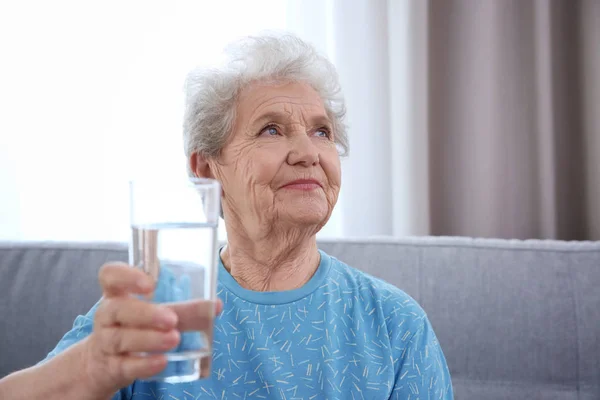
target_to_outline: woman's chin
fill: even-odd
[[[325,210],[318,208],[299,207],[289,210],[281,215],[286,219],[295,225],[314,226],[319,225],[323,225],[326,221],[329,214],[328,210]]]
[[[288,222],[293,226],[321,226],[328,220],[330,213],[330,208],[323,192],[319,193],[314,193],[298,195],[289,195],[275,200],[278,207],[276,214],[281,222]]]

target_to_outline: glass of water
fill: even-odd
[[[146,300],[158,303],[171,303],[195,300],[216,300],[216,289],[218,246],[217,234],[220,205],[221,189],[219,183],[213,179],[194,178],[188,179],[135,181],[130,181],[130,206],[131,240],[129,250],[129,262],[153,277],[156,283],[155,291]],[[173,383],[187,382],[209,376],[212,353],[213,320],[205,332],[193,331],[181,332],[180,345],[166,353],[168,362],[167,367],[160,374],[148,379]]]

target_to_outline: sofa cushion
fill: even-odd
[[[530,398],[591,400],[600,398],[600,249],[600,243],[567,243],[561,242],[488,240],[460,238],[411,238],[399,240],[390,239],[319,241],[321,249],[355,267],[398,286],[418,301],[427,312],[445,353],[452,376],[456,397],[460,399],[482,399]],[[108,260],[127,261],[127,250],[125,244],[22,243],[0,243],[0,311],[2,326],[0,330],[0,376],[34,364],[44,357],[71,326],[76,315],[84,313],[99,299],[100,292],[97,282],[98,268]]]
[[[45,357],[63,335],[71,327],[76,316],[87,312],[100,297],[101,293],[97,280],[97,274],[101,265],[110,260],[127,261],[127,252],[124,245],[87,245],[58,243],[28,244],[12,244],[0,245],[0,311],[2,328],[0,330],[0,377],[18,369],[33,365]]]

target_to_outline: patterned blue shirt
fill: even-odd
[[[212,399],[230,400],[243,399],[359,399],[446,400],[453,399],[451,379],[444,355],[426,314],[414,299],[396,287],[361,272],[322,252],[320,265],[310,281],[298,289],[282,292],[255,292],[242,288],[220,262],[218,281],[218,294],[224,305],[223,313],[215,320],[212,372],[210,378],[182,384],[138,381],[116,393],[113,399],[177,399],[181,400]],[[49,355],[48,359],[91,333],[96,305],[84,316],[77,317],[72,330],[68,332]]]

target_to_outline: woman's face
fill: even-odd
[[[305,83],[291,83],[277,84],[255,83],[244,89],[238,98],[233,134],[218,159],[209,161],[212,174],[221,182],[223,189],[223,207],[226,219],[233,218],[245,228],[258,233],[276,225],[287,224],[293,227],[311,227],[318,231],[329,218],[337,200],[341,181],[340,160],[333,136],[332,124],[327,116],[322,100],[316,91]]]

